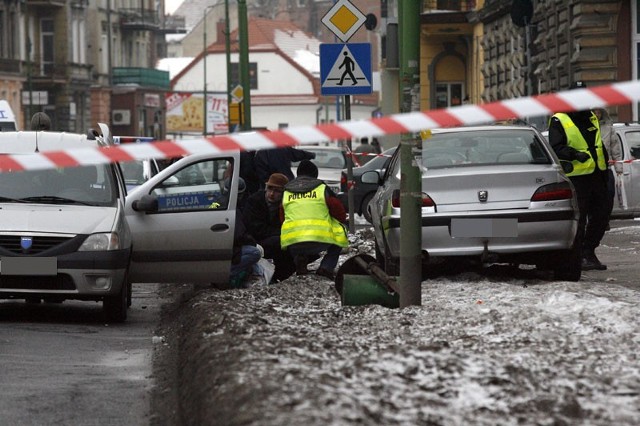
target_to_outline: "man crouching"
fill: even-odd
[[[343,224],[346,220],[346,213],[342,204],[333,192],[328,188],[324,182],[318,179],[318,170],[314,163],[308,160],[302,160],[299,165],[297,171],[297,177],[285,185],[285,191],[282,199],[284,215],[284,220],[281,230],[281,245],[283,249],[288,249],[294,260],[297,275],[309,274],[308,264],[311,259],[319,257],[321,252],[327,250],[315,274],[334,279],[334,271],[337,265],[342,248],[348,246],[348,242],[346,230]]]

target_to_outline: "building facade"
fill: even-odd
[[[19,129],[28,129],[31,115],[42,110],[50,116],[53,128],[60,131],[85,132],[99,122],[112,123],[112,98],[116,87],[124,86],[153,91],[168,89],[168,75],[134,79],[136,73],[127,70],[145,70],[154,74],[156,59],[165,52],[164,34],[173,30],[166,27],[163,13],[164,3],[160,1],[161,11],[154,0],[29,0],[23,1],[3,0],[0,4],[0,98],[8,100],[16,115]],[[132,100],[133,125],[125,131],[149,133],[148,119],[140,119],[136,116],[141,109]],[[146,115],[159,116],[156,106],[149,110],[143,105]],[[123,73],[127,79],[120,78]]]

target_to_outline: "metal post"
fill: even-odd
[[[527,61],[526,72],[527,96],[533,96],[532,90],[531,73],[531,60],[530,37],[530,25],[528,17],[524,16],[525,29],[525,33],[526,55]]]
[[[203,87],[203,135],[207,137],[207,58],[208,54],[207,50],[207,14],[210,8],[207,6],[204,13],[203,32],[203,68],[204,72]]]
[[[248,30],[247,13],[247,7],[246,0],[238,0],[238,22],[239,44],[239,61],[241,80],[241,85],[243,89],[243,101],[244,111],[243,130],[249,130],[252,128],[251,117],[251,103],[250,90],[251,88],[249,74]]]
[[[401,190],[400,201],[401,205],[400,236],[400,308],[414,305],[421,305],[421,174],[419,169],[414,163],[414,155],[413,150],[416,145],[416,139],[411,135],[403,135],[400,145],[401,177]],[[419,66],[420,52],[419,48],[420,18],[422,3],[414,0],[399,0],[398,3],[400,71],[400,112],[404,113],[419,109],[419,105],[415,105],[419,87]]]
[[[351,233],[355,233],[354,207],[354,196],[352,188],[349,187],[350,183],[353,179],[353,166],[352,145],[352,141],[349,137],[346,141],[347,146],[347,150],[350,154],[347,160],[347,194],[349,218],[348,220],[349,226],[349,230]],[[351,108],[350,95],[344,95],[345,116],[345,120],[348,121],[351,119]]]
[[[227,100],[227,128],[229,133],[231,130],[230,109],[231,103],[231,92],[233,88],[231,80],[231,70],[230,47],[230,29],[229,6],[229,0],[225,0],[225,48],[226,58]]]

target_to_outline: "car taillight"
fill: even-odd
[[[347,191],[347,176],[345,172],[341,172],[341,173],[340,185],[342,193]]]
[[[422,196],[421,207],[435,207],[435,203],[428,194],[422,192]],[[400,190],[397,189],[393,191],[392,196],[392,205],[395,209],[400,207]]]
[[[573,198],[573,192],[571,186],[568,182],[564,182],[560,183],[556,183],[542,186],[536,190],[531,199],[531,201],[547,201],[569,199]]]

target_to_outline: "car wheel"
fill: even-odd
[[[581,251],[576,243],[572,249],[567,251],[564,255],[560,257],[562,260],[554,269],[554,280],[571,281],[579,281],[581,277],[582,267],[582,260]]]
[[[361,210],[364,217],[368,223],[372,223],[372,219],[371,214],[368,208],[368,206],[372,199],[375,194],[376,193],[369,193],[364,197],[362,202],[361,205]]]
[[[121,288],[118,294],[114,296],[106,296],[103,301],[103,310],[109,322],[118,323],[122,323],[127,319],[127,315],[129,295],[129,289],[130,285],[128,281],[128,273],[126,273],[122,283]]]
[[[132,283],[128,282],[127,283],[127,307],[130,307],[132,304]]]

